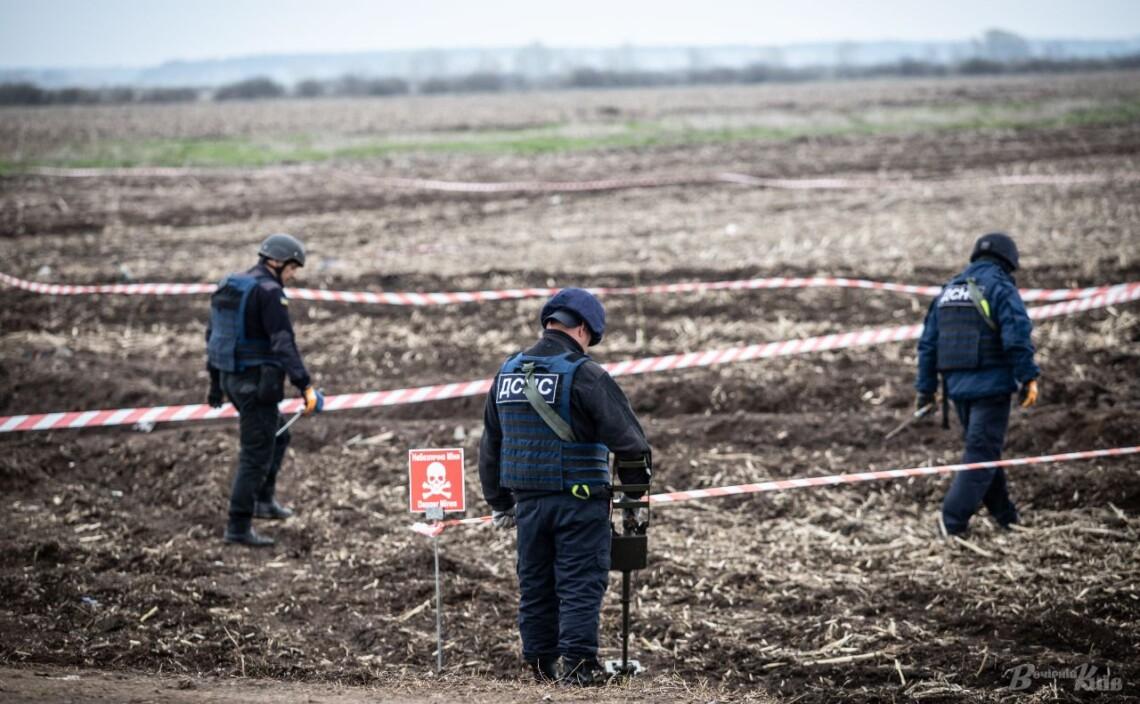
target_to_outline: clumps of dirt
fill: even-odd
[[[407,530],[404,462],[407,446],[460,444],[475,459],[482,398],[320,416],[297,427],[281,495],[300,509],[297,519],[263,528],[281,542],[267,554],[223,549],[219,540],[237,446],[233,423],[162,427],[147,435],[124,428],[5,437],[0,482],[10,498],[0,570],[0,596],[9,606],[0,660],[295,679],[373,682],[425,666],[435,645],[430,544]],[[652,568],[637,575],[634,650],[646,665],[740,693],[759,687],[778,696],[813,701],[915,697],[984,699],[1006,684],[992,661],[1064,665],[1089,658],[1132,677],[1125,651],[1136,639],[1125,548],[1136,536],[1139,491],[1127,459],[1010,470],[1013,492],[1027,519],[1028,531],[1001,535],[980,515],[969,547],[934,541],[933,519],[946,479],[930,478],[723,499],[659,509],[652,530]],[[933,420],[918,423],[889,445],[881,436],[909,412],[912,360],[904,350],[850,351],[622,379],[654,440],[658,490],[737,484],[776,478],[957,461],[958,429],[943,432]],[[502,679],[518,675],[512,540],[483,528],[447,531],[441,544],[448,671]],[[1015,412],[1009,454],[1036,454],[1128,441],[1133,410],[1125,396],[1135,359],[1095,366],[1097,403],[1074,408],[1061,402],[1087,398],[1088,380],[1053,373],[1055,393],[1029,416]],[[106,379],[100,390],[29,364],[11,374],[56,409],[61,383],[114,400],[133,394],[141,381],[110,373],[116,364],[85,352],[83,375]],[[497,367],[498,350],[482,350],[456,368],[442,353],[421,354],[413,362],[422,378],[438,382],[442,373],[484,376]],[[1050,340],[1051,369],[1061,370],[1110,353],[1075,336]],[[165,397],[197,389],[198,370],[170,362],[169,372],[143,380]],[[818,293],[777,299],[790,319],[808,318],[827,301]],[[604,610],[604,654],[610,658],[618,647],[619,611],[612,593]],[[670,314],[717,323],[695,301],[670,303]],[[1097,332],[1108,318],[1094,314],[1065,321],[1074,329]],[[502,310],[504,326],[530,327],[530,310]],[[111,322],[130,320],[131,303],[114,301],[105,311]],[[1059,604],[1091,624],[1082,632],[1046,605]],[[463,311],[435,311],[430,325],[416,321],[420,335]],[[472,476],[467,493],[477,514],[479,490]],[[348,377],[352,368],[329,362],[325,370]],[[889,308],[866,307],[862,315],[888,315]],[[716,335],[752,335],[723,327]]]
[[[462,446],[468,459],[468,516],[485,513],[475,475],[482,397],[312,416],[295,427],[278,497],[298,510],[290,521],[257,526],[279,543],[263,553],[225,547],[220,541],[238,446],[234,422],[0,435],[0,664],[90,667],[331,682],[409,682],[434,667],[435,623],[432,543],[407,529],[407,448]],[[947,279],[966,256],[957,245],[1015,209],[1025,239],[1026,287],[1087,286],[1140,279],[1130,228],[1135,184],[1003,191],[999,197],[964,184],[921,195],[876,192],[813,194],[685,188],[561,198],[389,194],[337,167],[292,178],[283,170],[156,183],[142,176],[99,182],[5,176],[0,232],[11,234],[11,265],[27,276],[48,264],[60,280],[107,281],[131,275],[204,282],[247,260],[263,226],[310,227],[316,256],[304,285],[373,290],[452,290],[566,285],[611,286],[817,274],[934,283]],[[1140,683],[1135,543],[1140,536],[1140,489],[1134,456],[1008,470],[1024,526],[1004,533],[981,513],[967,541],[941,541],[933,521],[950,478],[935,476],[687,502],[654,510],[649,570],[635,574],[632,652],[661,680],[708,699],[760,696],[805,702],[905,700],[994,701],[1010,695],[1007,668],[1022,663],[1059,668],[1091,663]],[[887,443],[883,436],[912,412],[914,347],[904,343],[620,378],[653,443],[656,492],[959,461],[961,429],[926,418]],[[202,402],[205,298],[53,297],[8,290],[0,315],[0,414]],[[470,173],[491,179],[525,166],[521,177],[635,171],[650,173],[729,163],[782,175],[903,172],[919,179],[968,168],[1113,171],[1125,167],[1138,142],[1135,125],[1116,130],[1004,131],[945,140],[922,135],[668,149],[475,163]],[[319,384],[333,394],[485,378],[537,335],[537,300],[421,309],[291,302],[300,342]],[[878,292],[802,290],[606,298],[612,324],[596,356],[602,362],[744,345],[921,321],[927,300]],[[1044,373],[1039,407],[1013,411],[1007,457],[1136,444],[1139,319],[1129,304],[1039,324],[1035,332]],[[445,677],[484,679],[492,689],[520,677],[513,534],[464,526],[441,537]],[[1075,258],[1063,224],[1115,221],[1099,255]],[[619,654],[620,611],[614,587],[603,606],[602,658]],[[456,176],[476,160],[425,159],[409,168],[447,167]],[[1072,689],[1041,681],[1027,695],[1075,699]]]

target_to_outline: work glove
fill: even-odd
[[[1022,385],[1019,394],[1019,399],[1021,408],[1028,408],[1036,404],[1038,397],[1038,387],[1037,380],[1033,379],[1026,382]]]
[[[933,406],[936,400],[935,394],[919,392],[916,396],[915,407],[916,411],[920,410],[928,406]]]
[[[494,528],[504,530],[516,527],[516,517],[515,506],[505,510],[492,510],[492,524]]]
[[[622,524],[624,535],[643,534],[647,531],[650,519],[650,511],[648,507],[622,507]],[[625,493],[620,493],[614,498],[618,503],[629,501],[637,501],[644,500],[644,495],[639,494],[635,497]]]
[[[220,408],[224,402],[224,396],[223,391],[220,385],[219,375],[211,373],[210,385],[207,396],[207,404],[213,408]]]
[[[304,410],[304,414],[307,415],[314,413],[320,413],[323,409],[324,402],[325,398],[322,392],[311,386],[306,387],[303,393],[303,397],[305,402]]]
[[[650,512],[648,507],[641,507],[637,508],[627,508],[623,509],[623,530],[626,535],[642,535],[646,533],[650,519]]]

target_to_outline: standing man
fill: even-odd
[[[601,341],[605,327],[605,309],[593,294],[579,288],[566,288],[554,295],[541,310],[542,337],[531,348],[508,359],[496,376],[485,405],[484,428],[479,454],[479,472],[485,500],[491,506],[494,526],[502,530],[517,526],[518,557],[517,566],[520,596],[518,620],[524,657],[538,681],[586,685],[605,683],[605,674],[597,658],[600,611],[608,580],[611,541],[610,504],[612,490],[609,455],[612,451],[622,483],[647,484],[651,474],[651,451],[640,424],[622,390],[605,371],[585,354],[585,349]]]
[[[1032,326],[1012,275],[1020,263],[1016,243],[1004,233],[990,233],[978,238],[970,258],[971,265],[945,285],[939,297],[930,306],[918,346],[917,407],[921,409],[934,403],[938,374],[942,373],[944,397],[953,401],[962,428],[965,445],[962,463],[1000,460],[1010,415],[1011,394],[1018,391],[1021,408],[1029,408],[1037,402],[1039,369],[1034,360],[1035,349],[1031,339]],[[971,517],[983,503],[1003,529],[1018,522],[1018,511],[1009,497],[1005,473],[1002,467],[956,472],[950,489],[943,502],[939,525],[943,536],[964,535]]]
[[[274,541],[253,531],[252,518],[286,519],[294,512],[279,505],[275,498],[276,479],[290,439],[288,429],[277,435],[284,422],[277,406],[284,397],[285,376],[303,393],[305,414],[322,411],[324,396],[314,388],[296,345],[283,286],[291,282],[305,262],[304,244],[288,234],[273,234],[260,245],[258,264],[246,271],[225,276],[211,298],[211,312],[206,334],[210,386],[207,403],[217,409],[227,396],[240,413],[240,454],[231,492],[228,523],[224,535],[225,542],[258,547],[272,546]]]

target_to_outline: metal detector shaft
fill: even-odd
[[[288,430],[304,413],[304,408],[302,407],[275,433],[275,437],[278,437]]]
[[[934,410],[934,404],[930,403],[914,412],[913,414],[892,430],[886,434],[883,441],[886,442],[919,419],[927,415]]]
[[[622,608],[622,656],[620,662],[610,661],[606,662],[606,670],[609,674],[622,677],[629,677],[642,671],[640,663],[629,658],[629,641],[631,626],[631,572],[647,568],[648,562],[648,538],[646,534],[648,522],[639,524],[635,521],[623,523],[623,533],[611,535],[611,570],[622,572],[621,604]],[[648,494],[649,484],[639,485],[628,484],[615,487],[625,498],[628,492],[639,492],[643,495],[641,499],[622,498],[614,501],[613,508],[624,513],[649,508]]]
[[[621,600],[622,610],[622,673],[630,673],[629,660],[630,611],[631,593],[631,572],[627,570],[622,572],[622,596]]]

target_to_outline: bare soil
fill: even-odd
[[[256,243],[269,231],[294,231],[314,250],[299,285],[347,289],[427,291],[570,285],[592,286],[817,274],[937,284],[959,269],[979,233],[1004,228],[1022,245],[1024,287],[1086,286],[1140,280],[1140,186],[1134,179],[1070,186],[995,187],[969,180],[1010,173],[1134,173],[1140,165],[1140,123],[1103,127],[939,133],[559,154],[532,158],[424,154],[403,163],[345,164],[173,177],[0,177],[4,271],[54,281],[209,281],[249,263]],[[320,415],[298,424],[279,491],[299,516],[262,528],[280,542],[265,553],[228,548],[219,541],[238,442],[233,423],[21,434],[1,437],[0,693],[29,702],[89,698],[191,701],[284,699],[432,701],[435,638],[431,543],[406,528],[406,451],[417,446],[462,445],[473,476],[483,398]],[[1000,701],[1010,697],[1131,701],[1140,693],[1139,460],[1121,458],[1012,469],[1010,480],[1026,526],[1006,534],[981,515],[967,546],[933,540],[934,518],[949,478],[926,478],[687,503],[656,511],[649,570],[637,574],[634,651],[649,671],[630,691],[611,686],[599,699],[834,701]],[[914,351],[900,344],[620,379],[654,442],[657,489],[684,489],[796,476],[957,461],[961,440],[930,420],[885,445],[881,437],[911,409]],[[206,392],[202,354],[207,298],[49,297],[8,289],[0,313],[0,414],[199,402]],[[291,307],[305,359],[325,391],[339,393],[483,378],[536,335],[539,300],[417,309],[293,301]],[[610,328],[595,358],[610,361],[920,321],[926,299],[863,291],[805,290],[608,298]],[[1034,332],[1044,373],[1040,406],[1013,414],[1008,457],[1137,444],[1140,424],[1140,313],[1130,304],[1040,323]],[[449,530],[440,545],[444,583],[445,683],[473,702],[569,696],[519,683],[512,537],[483,528]],[[724,185],[630,190],[591,194],[462,196],[378,189],[370,175],[429,176],[470,180],[569,179],[692,170],[740,171],[793,178],[828,174],[881,179],[881,187],[841,192],[783,192]],[[1011,692],[1008,669],[1023,664],[1057,671],[1088,663],[1122,678],[1120,692],[1079,692],[1069,680],[1035,680],[1027,693]],[[954,101],[959,84],[922,83],[869,94],[868,100]],[[603,611],[603,657],[617,656],[620,611],[613,589]],[[1036,78],[1038,91],[1088,91],[1087,86]],[[949,176],[957,180],[924,189],[894,183]],[[471,475],[468,516],[485,513]],[[732,109],[748,110],[748,101],[733,93]]]
[[[36,667],[32,668],[0,668],[0,694],[7,701],[31,704],[64,701],[184,704],[432,704],[461,700],[475,704],[491,704],[504,701],[549,701],[562,703],[595,702],[602,704],[623,704],[631,699],[659,702],[687,701],[697,698],[703,701],[715,701],[719,694],[710,688],[686,686],[682,681],[648,684],[640,681],[591,692],[523,682],[493,681],[479,677],[452,676],[394,676],[361,685],[304,682],[218,676],[181,676],[122,671],[106,671],[81,668]],[[744,700],[762,702],[770,700],[758,695],[749,695]]]

